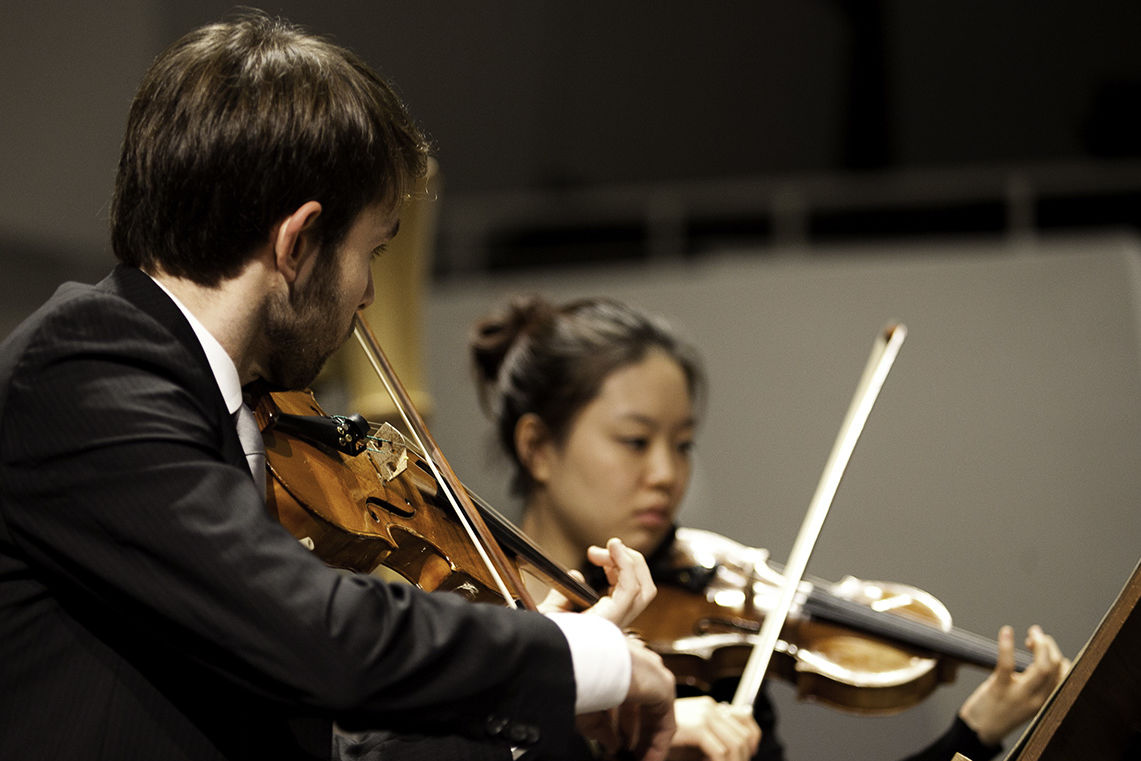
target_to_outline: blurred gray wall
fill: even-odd
[[[1071,657],[1080,650],[1141,556],[1141,467],[1141,353],[1138,342],[1141,241],[1131,235],[1046,239],[1027,245],[976,243],[882,246],[875,253],[835,247],[812,259],[759,260],[755,252],[735,252],[692,266],[474,279],[435,288],[428,313],[429,378],[436,405],[432,431],[462,480],[491,503],[518,517],[506,488],[509,472],[479,411],[466,365],[465,336],[473,321],[514,292],[539,292],[559,300],[582,295],[612,295],[668,316],[701,348],[710,378],[710,402],[699,433],[694,480],[681,523],[711,529],[786,560],[877,333],[888,320],[901,320],[910,331],[846,473],[808,569],[816,577],[835,581],[845,575],[913,584],[933,594],[949,608],[957,626],[991,637],[1006,622],[1022,635],[1031,623],[1043,624]],[[792,759],[896,758],[941,733],[983,672],[964,666],[956,683],[896,718],[858,719],[796,701],[785,685],[773,686]]]
[[[154,0],[113,0],[107,4],[3,2],[0,6],[0,202],[0,334],[6,334],[25,314],[41,302],[62,279],[94,280],[110,266],[107,238],[107,211],[127,108],[143,71],[156,53],[160,31],[159,10]]]

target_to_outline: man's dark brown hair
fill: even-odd
[[[282,21],[259,13],[245,13],[232,21],[203,27],[187,34],[159,56],[148,70],[131,106],[111,208],[112,243],[115,254],[123,262],[154,272],[156,268],[210,287],[237,274],[274,225],[311,199],[323,204],[315,232],[324,251],[339,243],[362,208],[376,201],[399,203],[426,170],[427,144],[393,89],[352,52]]]

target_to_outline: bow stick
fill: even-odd
[[[752,706],[755,702],[770,660],[804,574],[810,556],[844,471],[874,403],[906,335],[906,326],[898,323],[888,325],[877,338],[796,540],[784,571],[784,576],[777,603],[766,615],[731,702],[735,706]]]
[[[532,610],[537,608],[516,570],[512,567],[461,483],[437,445],[403,385],[395,373],[362,313],[358,310],[353,319],[353,333],[393,400],[411,434],[460,521],[490,573],[509,607],[516,608],[517,604],[504,579],[510,580],[525,608]]]

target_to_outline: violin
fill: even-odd
[[[498,600],[511,607],[537,608],[520,577],[521,563],[529,563],[533,572],[564,593],[569,601],[587,607],[599,601],[595,593],[543,554],[526,536],[459,482],[376,339],[360,309],[353,318],[353,333],[421,450],[417,452],[392,425],[374,430],[360,415],[328,417],[310,392],[265,392],[251,405],[266,447],[266,506],[301,542],[331,566],[369,574],[385,567],[426,591],[454,591],[473,601]]]
[[[856,714],[896,713],[921,701],[941,683],[953,681],[959,662],[993,669],[997,658],[996,642],[953,627],[946,607],[929,593],[904,584],[845,578],[837,583],[801,581],[793,610],[785,621],[767,673],[794,684],[799,696]],[[680,691],[711,692],[720,681],[740,678],[762,622],[784,580],[780,571],[769,562],[767,550],[746,547],[728,538],[703,530],[678,528],[664,571],[656,569],[655,576],[661,580],[655,600],[632,625],[677,677]],[[1016,652],[1016,669],[1030,666],[1031,654]]]
[[[268,510],[290,533],[328,565],[349,571],[373,574],[384,567],[426,591],[451,591],[473,602],[504,603],[498,583],[444,497],[441,486],[424,461],[393,426],[385,424],[375,429],[360,417],[327,416],[310,391],[263,392],[251,405],[263,436],[268,474],[266,500]],[[574,603],[587,607],[597,601],[597,595],[550,559],[508,520],[468,490],[499,546],[511,557],[517,570],[525,567],[565,593]],[[523,591],[513,587],[511,593],[521,600]]]

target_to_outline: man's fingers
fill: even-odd
[[[587,560],[593,565],[605,568],[608,565],[612,563],[608,549],[594,545],[587,547]]]
[[[639,740],[641,719],[643,707],[636,704],[624,703],[617,709],[618,725],[618,734],[621,747],[625,749],[635,749]]]
[[[545,613],[564,611],[572,611],[573,607],[570,601],[558,588],[552,587],[544,598],[538,605],[539,611]]]
[[[645,706],[640,717],[639,740],[636,750],[638,757],[645,761],[667,761],[672,739],[676,730],[672,699],[664,703],[658,703]]]
[[[620,602],[637,604],[644,608],[656,595],[656,588],[644,558],[640,552],[628,547],[619,538],[611,538],[607,544],[608,553],[617,571],[615,588],[613,594],[617,595],[624,594],[630,596],[631,600],[621,600]]]
[[[616,754],[623,746],[617,730],[617,708],[587,714],[583,714],[576,717],[576,726],[580,734],[596,741],[611,755]]]
[[[675,685],[673,675],[665,668],[660,656],[647,648],[639,641],[628,638],[627,643],[631,657],[632,670],[630,687],[625,703],[638,710],[634,727],[634,717],[624,717],[624,730],[637,732],[633,738],[635,747],[643,761],[664,761],[668,753],[670,742],[676,729],[674,710]]]
[[[595,613],[601,615],[622,627],[626,626],[638,616],[653,599],[656,594],[656,589],[643,556],[638,552],[625,546],[618,538],[612,538],[605,549],[594,546],[588,548],[588,560],[605,570],[611,583],[610,593],[591,610]]]

